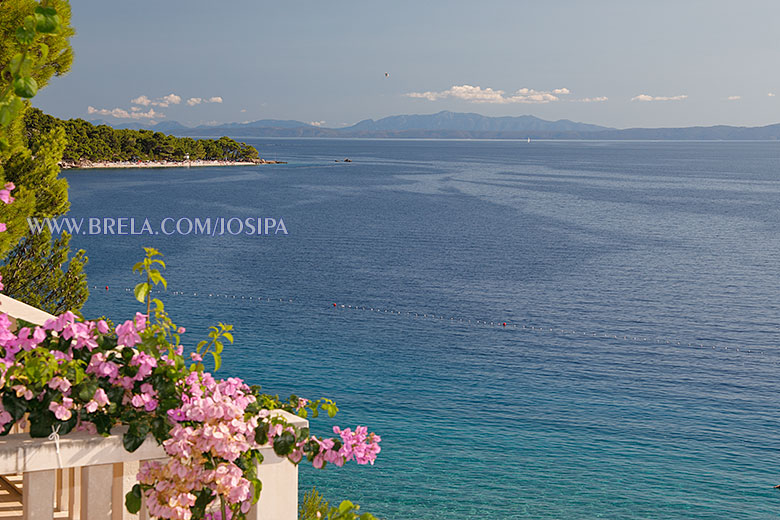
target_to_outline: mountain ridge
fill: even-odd
[[[294,120],[266,119],[248,122],[188,127],[176,121],[165,121],[155,124],[147,124],[136,122],[115,125],[115,128],[142,128],[185,136],[296,137],[365,138],[514,139],[582,139],[605,140],[780,140],[780,123],[755,127],[725,125],[653,128],[630,128],[620,129],[562,119],[555,121],[549,121],[531,115],[494,117],[471,113],[441,111],[434,114],[412,114],[388,116],[377,120],[366,119],[350,126],[339,128],[328,128]],[[107,124],[103,119],[95,124]]]

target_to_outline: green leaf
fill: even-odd
[[[16,29],[15,35],[17,40],[24,45],[29,45],[33,43],[35,39],[36,34],[35,30],[27,29],[23,27],[20,27]]]
[[[123,401],[124,393],[124,389],[118,386],[111,386],[106,392],[109,399],[112,403],[120,403]]]
[[[10,65],[14,78],[30,76],[32,71],[33,64],[33,60],[26,56],[20,55],[22,54],[17,54],[12,61]]]
[[[123,437],[123,445],[127,451],[132,452],[142,445],[149,431],[149,427],[146,423],[133,422],[128,430]]]
[[[228,332],[225,332],[221,335],[232,344],[234,341],[233,336],[232,334]]]
[[[22,398],[17,398],[13,393],[5,392],[2,397],[2,401],[4,409],[11,414],[14,421],[15,422],[21,419],[27,410],[27,401]]]
[[[275,453],[280,456],[285,456],[292,452],[292,450],[295,444],[295,437],[292,433],[285,431],[280,435],[274,438],[273,448]]]
[[[52,433],[52,429],[57,421],[53,413],[47,409],[48,410],[40,410],[31,412],[28,417],[30,425],[30,430],[29,432],[31,437],[40,438],[48,437]],[[63,433],[61,430],[59,433]]]
[[[59,31],[60,25],[60,19],[56,12],[56,10],[50,7],[42,7],[40,6],[35,8],[34,13],[36,25],[36,30],[42,33],[55,33]]]
[[[205,511],[207,507],[212,501],[214,498],[212,491],[207,488],[203,488],[200,492],[197,493],[197,498],[192,508],[193,516],[195,518],[203,518],[205,515]]]
[[[347,500],[343,500],[340,505],[338,509],[340,513],[345,513],[350,511],[354,509],[354,505],[351,501]]]
[[[141,282],[135,286],[134,293],[137,300],[142,303],[145,303],[150,290],[149,284],[145,282]]]
[[[9,105],[2,105],[0,108],[0,127],[4,127],[9,125],[13,119],[13,114],[12,110]]]
[[[98,388],[98,382],[90,379],[89,381],[79,386],[79,387],[76,393],[77,397],[83,402],[87,402],[93,398]],[[127,349],[128,351],[131,349]]]
[[[259,479],[255,478],[254,478],[249,481],[252,483],[253,487],[253,503],[256,503],[259,499],[261,493],[262,487],[262,483]]]
[[[35,96],[38,88],[37,83],[33,77],[19,77],[13,81],[13,85],[14,93],[20,97],[29,99]]]
[[[90,418],[95,425],[97,430],[97,433],[101,435],[108,435],[111,429],[113,421],[109,415],[102,413],[96,413]]]
[[[8,104],[13,114],[17,114],[24,109],[24,101],[20,98],[14,95]]]
[[[260,445],[267,444],[268,440],[266,425],[260,423],[255,430],[255,442]]]
[[[139,484],[135,484],[131,490],[126,494],[125,503],[128,512],[132,514],[136,514],[140,511],[142,503],[141,493],[141,489]]]
[[[151,269],[148,273],[150,279],[155,285],[161,283],[167,290],[167,282],[160,272],[160,271],[155,269]]]
[[[338,408],[334,405],[336,404],[328,403],[323,403],[321,407],[322,407],[322,409],[326,411],[329,417],[332,418],[337,414],[338,410]]]

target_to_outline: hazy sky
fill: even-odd
[[[186,0],[72,0],[73,23],[78,33],[73,42],[76,58],[70,74],[53,80],[34,103],[56,116],[109,120],[174,120],[189,124],[267,119],[294,119],[336,127],[366,119],[406,113],[432,113],[444,110],[479,113],[490,116],[531,114],[546,119],[568,119],[611,126],[759,125],[780,122],[780,1],[673,1],[373,0]]]

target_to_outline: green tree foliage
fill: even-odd
[[[40,4],[33,0],[3,0],[0,4],[0,93],[0,186],[5,184],[4,164],[10,156],[24,151],[23,122],[21,115],[28,105],[25,100],[35,95],[38,89],[46,85],[52,76],[66,73],[72,62],[72,52],[68,39],[75,33],[70,26],[70,7],[67,1],[61,0],[44,1]],[[26,218],[32,214],[35,204],[33,191],[18,187],[13,193],[15,204],[0,206],[0,219],[7,227],[7,232],[0,234],[0,259],[27,233]]]
[[[187,155],[192,160],[254,161],[260,159],[257,151],[254,147],[223,136],[219,140],[205,139],[198,140],[187,137],[177,137],[149,130],[114,129],[106,125],[94,125],[81,119],[61,120],[33,108],[25,113],[23,132],[28,146],[35,147],[38,141],[51,130],[60,127],[64,129],[67,141],[62,159],[75,164],[81,161],[139,161],[156,160],[183,161]]]
[[[70,25],[71,11],[69,2],[61,0],[50,0],[47,5],[55,10],[60,22],[59,30],[53,33],[41,33],[35,43],[47,45],[48,49],[48,56],[38,66],[33,68],[30,75],[36,82],[39,89],[45,87],[52,76],[58,76],[64,74],[69,70],[73,60],[73,55],[69,40],[75,33]],[[5,68],[11,61],[15,54],[22,50],[23,45],[16,37],[16,33],[19,27],[23,27],[25,17],[34,13],[35,8],[40,5],[38,1],[32,0],[3,0],[0,9],[0,40],[3,44],[0,48],[0,70]],[[41,49],[35,51],[40,59]]]
[[[1,0],[0,5],[0,88],[0,127],[3,131],[0,135],[0,161],[23,146],[20,140],[22,121],[18,116],[24,109],[25,103],[21,100],[33,97],[37,91],[47,85],[52,76],[58,76],[66,73],[72,64],[73,56],[69,40],[75,33],[70,25],[71,11],[68,0],[44,0],[40,3],[34,0]]]
[[[70,235],[63,233],[59,239],[52,241],[51,231],[47,228],[37,234],[27,233],[10,252],[0,270],[5,285],[4,293],[53,314],[58,314],[67,310],[79,310],[89,295],[83,269],[87,259],[83,250],[79,250],[68,263]],[[65,214],[69,208],[67,180],[58,177],[60,170],[58,164],[66,143],[64,131],[59,127],[45,132],[33,148],[12,155],[4,165],[6,179],[18,186],[19,197],[31,197],[33,204],[32,216],[40,217],[56,217]]]
[[[75,311],[81,308],[89,295],[84,266],[88,260],[84,250],[79,250],[68,260],[70,250],[68,246],[70,235],[65,232],[53,242],[51,232],[47,229],[39,234],[29,234],[20,241],[7,257],[6,263],[2,268],[4,288],[3,293],[53,314],[60,314],[68,310]]]
[[[359,513],[360,506],[346,500],[341,502],[338,507],[332,507],[314,487],[310,492],[304,494],[303,500],[299,507],[299,520],[377,520],[374,516],[369,513]]]
[[[29,108],[28,100],[54,76],[66,73],[73,61],[69,38],[75,33],[70,26],[70,6],[66,0],[3,0],[0,6],[0,85],[0,183],[13,182],[14,203],[0,207],[0,221],[6,224],[8,232],[0,233],[0,257],[8,254],[0,267],[6,294],[53,313],[69,310],[78,311],[86,300],[88,292],[83,268],[87,260],[84,251],[79,251],[69,260],[69,235],[64,234],[55,241],[48,230],[36,235],[29,232],[27,217],[59,217],[69,210],[67,181],[59,177],[59,165],[67,143],[64,130],[52,126],[39,132],[32,146],[24,131],[24,114]]]

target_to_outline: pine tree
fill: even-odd
[[[24,135],[24,114],[30,102],[14,98],[12,103],[24,103],[22,108],[4,111],[14,117],[3,126],[5,145],[0,152],[0,184],[14,183],[13,204],[0,204],[0,221],[6,223],[7,231],[0,234],[0,256],[8,253],[0,268],[5,294],[55,314],[68,310],[79,311],[88,296],[84,266],[87,261],[84,251],[78,251],[70,259],[69,235],[65,234],[55,240],[48,229],[36,235],[29,230],[27,218],[32,217],[60,217],[69,210],[66,180],[58,177],[60,170],[59,166],[66,143],[64,131],[60,128],[48,129],[38,137],[32,150],[27,146],[28,136]],[[75,33],[70,26],[70,6],[65,0],[50,1],[49,6],[56,9],[59,25],[56,31],[38,34],[33,45],[19,39],[17,30],[39,4],[32,0],[4,0],[0,12],[0,41],[4,42],[0,50],[0,92],[7,92],[14,79],[14,59],[21,55],[35,60],[28,73],[40,90],[53,75],[64,74],[70,67],[73,58],[68,38]]]

